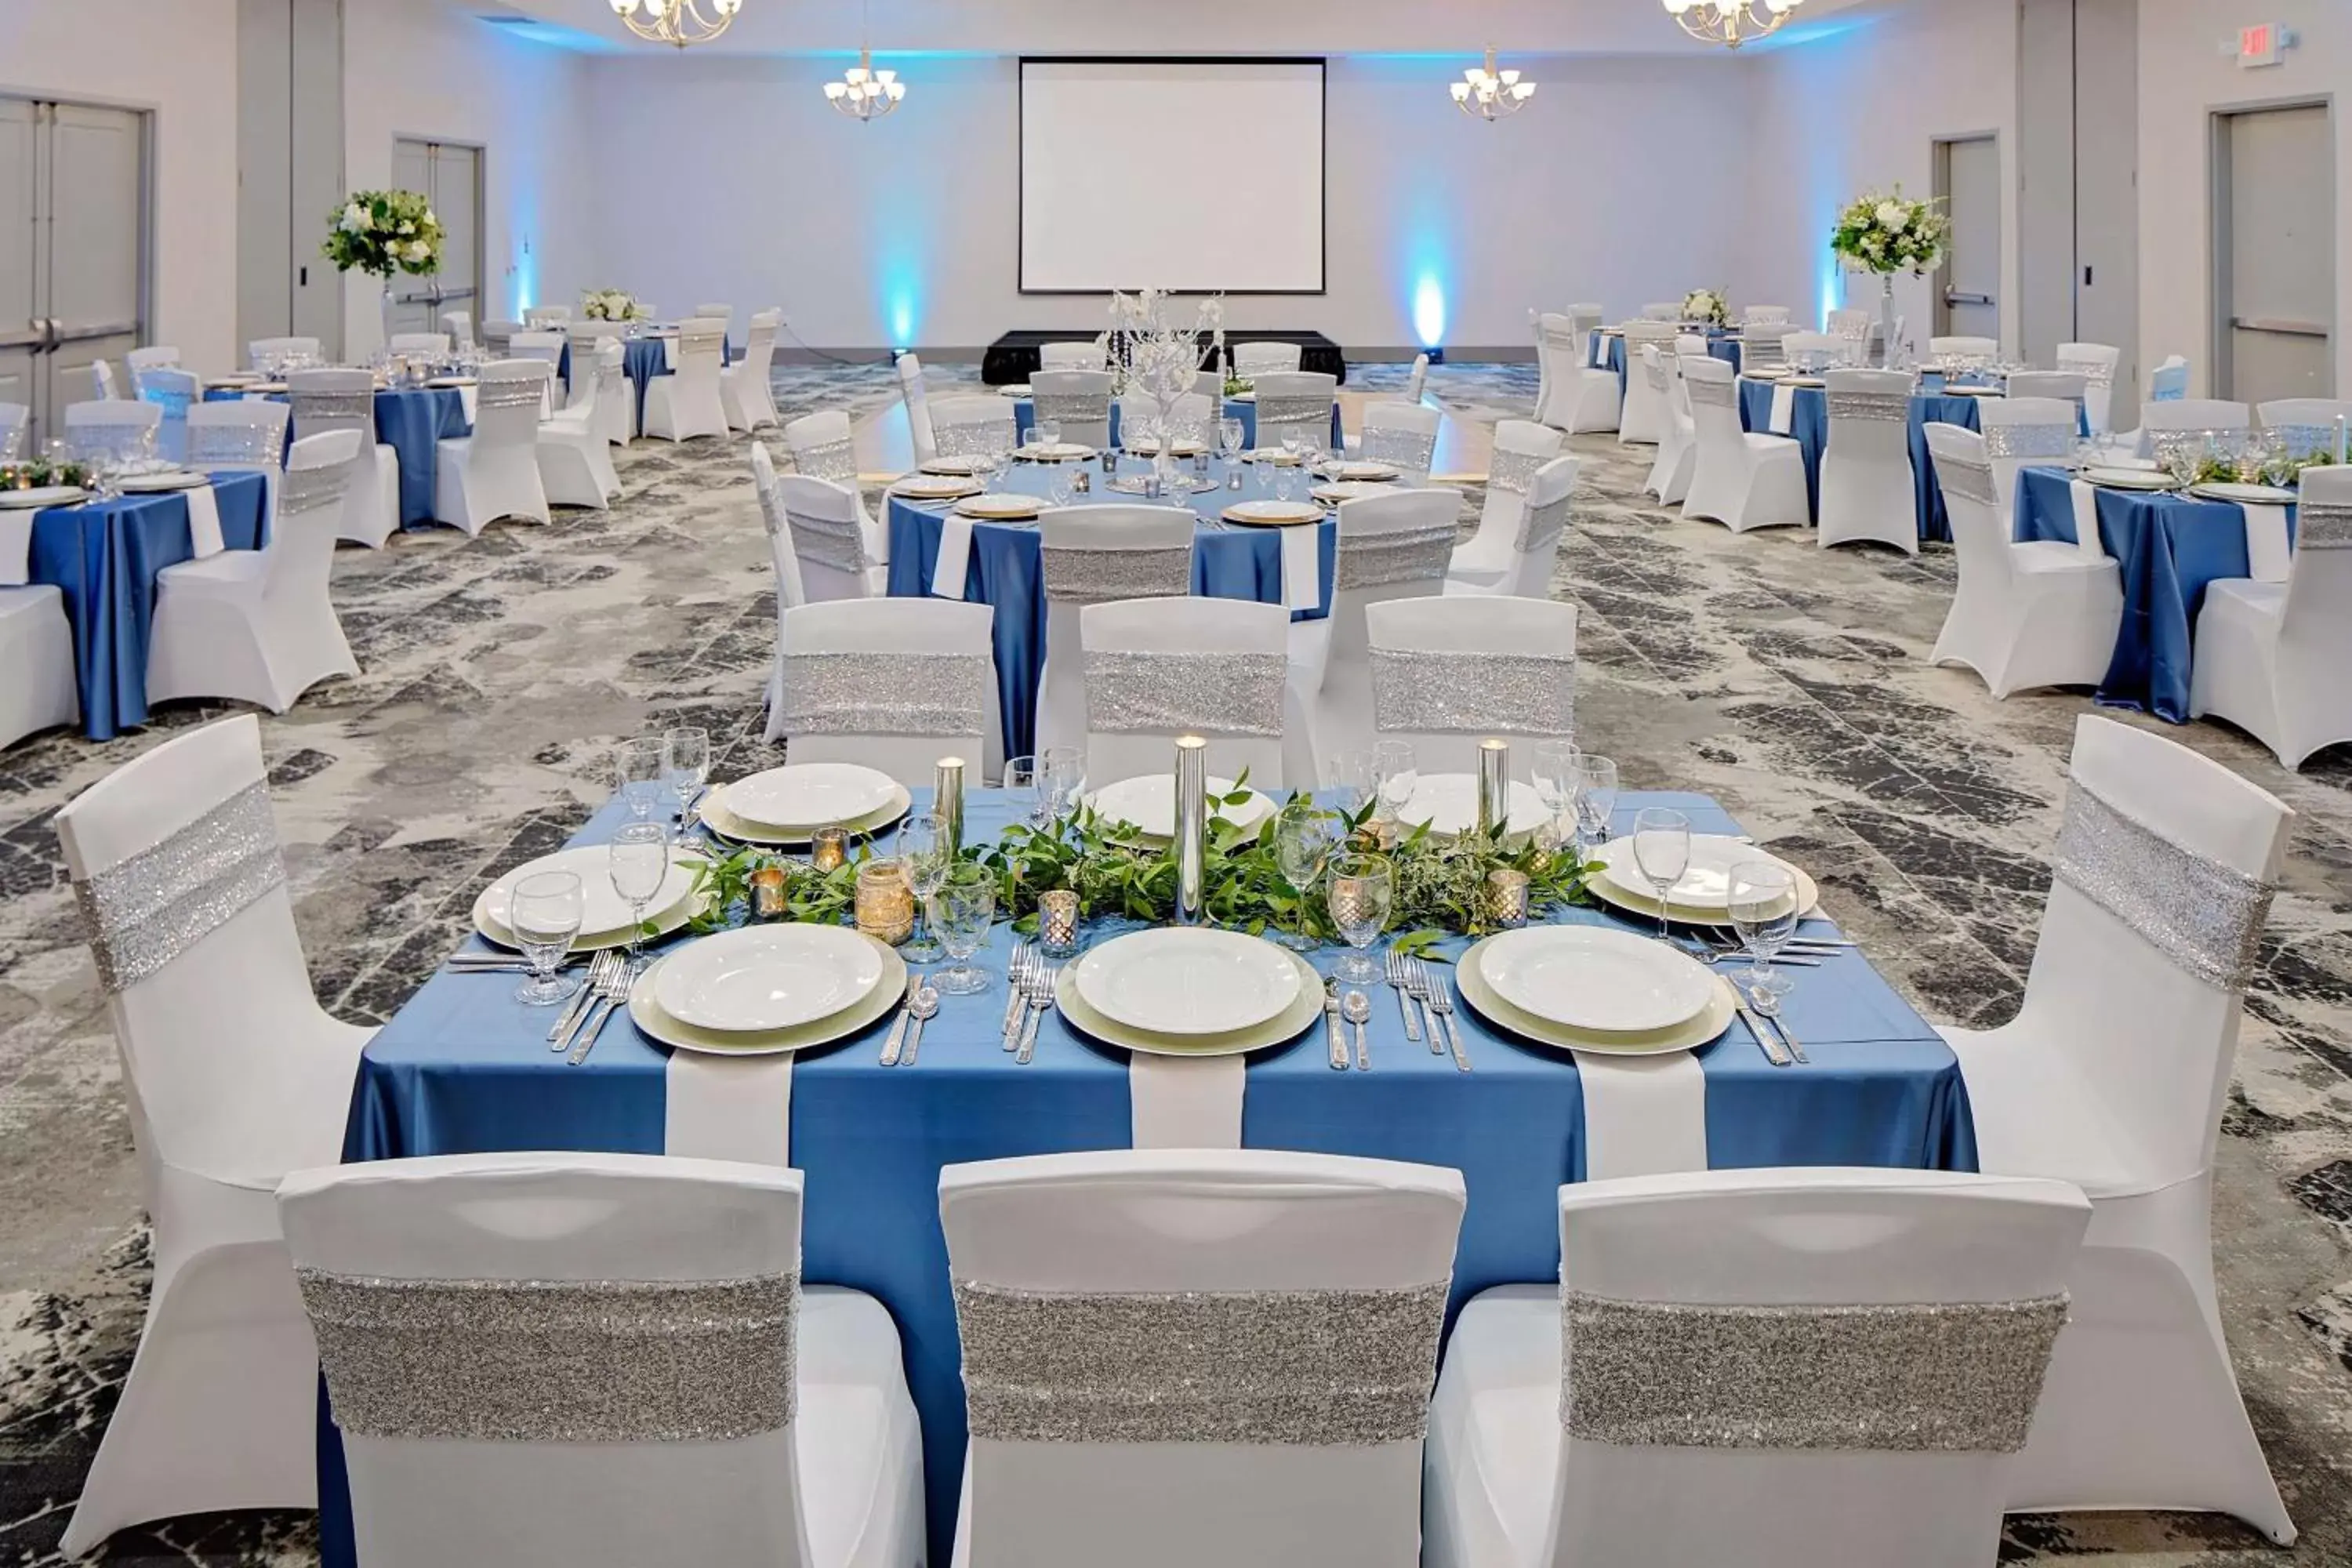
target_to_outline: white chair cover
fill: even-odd
[[[1670,353],[1679,333],[1673,321],[1635,321],[1623,324],[1624,345],[1629,370],[1618,426],[1620,444],[1656,445],[1661,439],[1666,425],[1667,406],[1662,395],[1643,376],[1630,373],[1642,363],[1642,348],[1655,345],[1661,353]]]
[[[1459,1173],[1429,1167],[1290,1152],[1189,1150],[1056,1155],[947,1167],[940,1174],[941,1215],[957,1305],[971,1438],[956,1561],[974,1568],[1295,1568],[1309,1563],[1409,1568],[1418,1562],[1418,1470],[1429,1385],[1465,1195]]]
[[[535,453],[542,487],[550,505],[579,506],[604,511],[620,493],[620,483],[610,456],[610,442],[603,426],[602,407],[608,382],[625,382],[625,343],[615,335],[574,339],[572,401],[562,412],[539,423]]]
[[[848,486],[800,474],[779,475],[775,489],[782,507],[785,524],[807,597],[812,603],[879,596],[885,592],[884,567],[874,547],[872,524],[856,492]]]
[[[793,456],[794,470],[801,474],[854,487],[859,479],[852,426],[848,415],[836,410],[815,413],[794,419],[783,426],[783,438]]]
[[[877,598],[811,603],[782,613],[780,727],[794,762],[851,762],[886,773],[910,789],[929,787],[940,757],[980,758],[985,776],[995,776],[1002,762],[991,605],[930,599]]]
[[[1790,337],[1800,335],[1783,321],[1778,322],[1758,323],[1752,322],[1743,329],[1741,339],[1741,367],[1743,371],[1772,368],[1786,364],[1786,342]]]
[[[1045,648],[1034,719],[1035,752],[1041,755],[1052,746],[1085,744],[1088,727],[1079,616],[1087,605],[1129,599],[1184,596],[1192,591],[1192,548],[1198,521],[1190,509],[1177,506],[1107,504],[1050,509],[1040,515],[1041,574],[1046,602]]]
[[[2095,437],[2105,436],[2113,429],[2113,396],[2121,352],[2116,346],[2087,342],[2062,342],[2056,347],[2054,365],[2057,372],[2082,374],[2085,380],[2084,405],[2090,429]]]
[[[1686,389],[1679,382],[1679,358],[1651,342],[1640,345],[1639,363],[1633,371],[1645,378],[1651,391],[1664,401],[1665,414],[1655,458],[1643,489],[1664,504],[1674,504],[1685,499],[1696,465],[1696,436]]]
[[[396,356],[422,356],[436,362],[446,358],[451,352],[449,336],[441,332],[393,333],[387,344],[388,352]]]
[[[1642,320],[1652,322],[1679,323],[1682,318],[1682,307],[1679,301],[1658,301],[1645,304],[1642,309]]]
[[[725,323],[731,321],[733,308],[731,304],[719,303],[706,303],[695,307],[694,315],[698,318],[716,320]]]
[[[570,305],[550,305],[525,310],[523,319],[526,326],[533,330],[562,329],[572,321],[573,312]]]
[[[480,370],[474,427],[471,436],[441,439],[437,444],[435,496],[435,518],[477,536],[488,523],[505,517],[547,523],[551,518],[537,458],[539,426],[548,369],[538,359],[494,362]]]
[[[1364,410],[1360,454],[1365,459],[1392,463],[1403,470],[1403,482],[1418,485],[1428,482],[1443,420],[1442,411],[1412,403],[1383,402],[1368,405]]]
[[[2300,458],[2314,455],[2331,456],[2343,459],[2348,455],[2338,449],[2347,426],[2352,426],[2352,399],[2295,398],[2268,401],[2258,405],[2256,412],[2262,428],[2284,439],[2290,454]]]
[[[2196,626],[2189,712],[2229,719],[2254,735],[2293,770],[2320,748],[2352,738],[2352,684],[2342,678],[2352,667],[2352,466],[2303,468],[2294,554],[2283,582],[2228,579],[2210,584]]]
[[[142,401],[156,405],[163,413],[158,426],[158,456],[178,463],[186,459],[189,410],[203,401],[201,383],[194,374],[170,366],[152,366],[132,369],[135,395]]]
[[[159,433],[163,413],[161,405],[129,398],[69,404],[65,410],[65,436],[69,454],[78,460],[95,461],[110,458],[135,458],[142,455],[149,439]]]
[[[2138,449],[2141,457],[2160,456],[2174,439],[2200,443],[2208,434],[2236,434],[2251,429],[2253,418],[2250,405],[2241,401],[2180,398],[2155,400],[2143,409]]]
[[[775,648],[766,698],[767,724],[762,742],[772,745],[781,741],[783,613],[807,602],[791,531],[772,458],[764,443],[755,440],[751,445],[751,462],[755,489],[769,544],[774,574],[777,624]]]
[[[1475,773],[1479,744],[1485,739],[1556,740],[1574,738],[1577,609],[1574,605],[1524,597],[1401,599],[1370,606],[1366,613],[1377,736],[1412,743],[1422,773]],[[1531,777],[1532,752],[1517,747],[1514,759],[1515,776]]]
[[[125,362],[135,382],[142,370],[180,367],[182,361],[181,352],[175,347],[157,345],[133,349],[125,355]]]
[[[248,344],[248,354],[251,369],[270,370],[273,362],[292,360],[314,366],[320,362],[321,348],[320,339],[310,336],[284,336],[252,341]]]
[[[474,319],[470,312],[462,310],[444,310],[441,317],[445,329],[456,345],[461,348],[475,346]]]
[[[1292,752],[1292,778],[1310,763],[1319,778],[1326,760],[1343,751],[1370,747],[1372,736],[1373,679],[1366,618],[1369,607],[1387,601],[1442,595],[1459,533],[1461,495],[1449,488],[1404,489],[1344,501],[1337,510],[1333,593],[1328,619],[1297,623],[1291,631],[1291,679],[1307,719],[1302,745]]]
[[[1777,525],[1802,526],[1811,521],[1801,447],[1792,438],[1742,430],[1734,371],[1727,363],[1703,354],[1680,356],[1680,376],[1690,400],[1696,453],[1691,482],[1682,509],[1685,518],[1720,521],[1736,533]]]
[[[2026,395],[2013,388],[2008,397],[1979,399],[1979,425],[1995,476],[1997,502],[2006,516],[2013,514],[2018,475],[2026,465],[2064,465],[2074,449],[2079,415],[2073,401]]]
[[[1055,423],[1064,441],[1102,448],[1110,446],[1110,413],[1115,378],[1105,370],[1049,368],[1034,374],[1030,382],[1034,421]],[[1067,347],[1088,347],[1092,345],[1046,345]]]
[[[1918,524],[1907,430],[1913,378],[1905,372],[1841,369],[1825,373],[1829,434],[1820,473],[1819,546],[1825,549],[1836,544],[1868,541],[1890,545],[1911,556],[1918,552]]]
[[[1742,311],[1741,321],[1743,336],[1748,330],[1762,327],[1787,326],[1790,318],[1790,308],[1783,306],[1749,305]]]
[[[1410,371],[1405,387],[1402,395],[1404,402],[1416,405],[1420,404],[1424,395],[1432,358],[1426,352],[1416,355]]]
[[[0,684],[0,748],[37,731],[75,721],[79,716],[76,648],[61,591],[54,584],[27,583],[35,511],[21,509],[0,513],[0,668],[10,673]],[[6,416],[20,405],[0,405],[0,458],[5,458],[15,426]]]
[[[342,538],[377,549],[401,526],[399,457],[396,448],[377,439],[373,375],[365,370],[320,369],[292,372],[287,378],[293,431],[298,438],[342,429],[361,433],[362,449],[342,514]]]
[[[1295,431],[1321,448],[1331,446],[1332,410],[1337,395],[1337,377],[1327,374],[1286,371],[1260,373],[1254,377],[1257,448],[1279,449],[1287,435]]]
[[[909,426],[910,437],[917,463],[928,462],[938,455],[920,362],[916,354],[909,353],[898,356],[898,369]]]
[[[1216,777],[1234,778],[1246,767],[1253,784],[1271,794],[1284,787],[1284,742],[1290,728],[1290,701],[1286,693],[1289,616],[1280,605],[1214,598],[1171,597],[1085,605],[1078,616],[1087,710],[1087,780],[1094,789],[1131,777],[1172,771],[1174,739],[1194,733],[1211,741],[1208,767]]]
[[[1507,525],[1490,526],[1483,518],[1477,534],[1455,550],[1448,570],[1445,591],[1448,595],[1493,595],[1549,599],[1559,551],[1569,521],[1580,465],[1576,457],[1557,458],[1538,469],[1525,498],[1507,513]]]
[[[726,323],[721,320],[698,317],[679,324],[673,374],[655,376],[647,383],[644,416],[644,435],[675,442],[699,437],[726,437],[729,428],[721,391],[721,374],[724,364]]]
[[[152,1300],[130,1375],[60,1544],[67,1556],[86,1553],[119,1528],[150,1520],[218,1509],[315,1507],[316,1352],[280,1237],[272,1193],[288,1171],[338,1161],[358,1057],[372,1031],[340,1023],[318,1007],[297,932],[268,799],[257,719],[245,714],[178,734],[122,766],[61,809],[54,819],[100,967],[121,1060],[146,1208],[154,1225]]]
[[[751,431],[780,424],[780,416],[772,400],[772,370],[775,344],[783,317],[780,308],[757,312],[750,318],[744,355],[740,360],[724,366],[721,373],[722,403],[730,428]]]
[[[1085,342],[1047,343],[1040,347],[1041,368],[1047,371],[1080,370],[1101,371],[1105,365],[1104,351],[1097,342],[1090,340]]]
[[[1780,343],[1784,363],[1801,373],[1822,374],[1832,368],[1859,368],[1855,340],[1840,334],[1793,331],[1781,335]]]
[[[26,404],[0,401],[0,460],[8,460],[23,456],[22,447],[30,419],[30,407]]]
[[[1476,532],[1457,552],[1451,571],[1493,577],[1507,570],[1519,530],[1528,492],[1538,470],[1559,458],[1566,441],[1560,430],[1530,421],[1505,420],[1496,426],[1486,495]]]
[[[1252,380],[1269,374],[1298,373],[1304,352],[1299,344],[1260,342],[1243,342],[1234,344],[1232,353],[1234,373],[1239,377]]]
[[[1983,336],[1951,335],[1929,337],[1929,353],[1934,358],[1990,359],[1998,358],[2000,350],[1998,340]]]
[[[962,395],[940,398],[930,405],[931,422],[938,455],[944,457],[968,457],[997,450],[1013,450],[1018,424],[1012,401],[998,395]]]

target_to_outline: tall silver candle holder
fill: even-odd
[[[933,809],[942,820],[945,838],[950,853],[960,852],[963,846],[965,762],[958,757],[943,757],[936,763]]]
[[[1510,749],[1508,742],[1499,739],[1487,739],[1481,743],[1478,755],[1477,791],[1477,827],[1481,835],[1499,838],[1506,830],[1509,816],[1508,788]]]
[[[1177,885],[1174,923],[1185,926],[1205,923],[1205,860],[1208,812],[1206,794],[1206,740],[1189,734],[1177,739],[1174,780],[1174,849],[1177,865]]]

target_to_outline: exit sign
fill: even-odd
[[[2282,64],[2284,51],[2295,42],[2294,35],[2277,23],[2263,23],[2241,28],[2234,46],[2235,58],[2243,68],[2254,68]]]

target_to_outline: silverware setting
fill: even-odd
[[[443,962],[442,969],[461,973],[479,971],[489,973],[530,973],[533,969],[529,960],[518,953],[483,952],[459,952]],[[556,966],[558,973],[576,968],[583,962],[592,961],[594,955],[575,953],[567,957]]]
[[[1327,1036],[1328,1061],[1332,1070],[1346,1071],[1349,1066],[1349,1054],[1341,1028],[1341,1007],[1337,979],[1327,976],[1324,983],[1325,994],[1323,1007]]]
[[[1370,1015],[1370,1005],[1366,995],[1360,991],[1349,990],[1342,999],[1341,1015],[1354,1026],[1355,1063],[1358,1071],[1369,1071],[1370,1068],[1367,1041],[1366,1026]]]
[[[910,1009],[913,1022],[900,1065],[910,1067],[916,1065],[926,1022],[939,1012],[941,994],[927,982],[920,984],[915,992]]]
[[[612,1016],[625,1004],[633,977],[625,963],[616,956],[615,961],[594,987],[597,997],[566,1059],[568,1065],[576,1067],[583,1063]]]
[[[1009,1052],[1016,1048],[1019,1032],[1024,1020],[1024,1005],[1026,999],[1025,983],[1028,970],[1036,958],[1034,945],[1025,940],[1016,943],[1012,954],[1007,973],[1007,997],[1001,1030],[1001,1048]]]
[[[1432,974],[1425,961],[1416,956],[1409,960],[1414,982],[1414,994],[1421,999],[1430,1013],[1428,1026],[1433,1047],[1443,1026],[1444,1039],[1458,1070],[1465,1074],[1474,1070],[1455,1024],[1453,1000],[1444,980]]]
[[[916,995],[921,985],[920,974],[909,970],[900,1008],[879,1057],[879,1065],[886,1068],[897,1066],[902,1056],[906,1037],[911,1023]]]
[[[1410,983],[1404,973],[1405,959],[1392,946],[1385,955],[1386,984],[1395,994],[1407,1040],[1417,1044],[1422,1042],[1423,1037],[1410,988]]]
[[[1025,970],[1023,986],[1029,1003],[1028,1016],[1022,1026],[1015,1055],[1016,1064],[1026,1066],[1032,1061],[1040,1024],[1044,1016],[1054,1005],[1055,985],[1060,973],[1060,966],[1045,962],[1042,955],[1034,954]]]
[[[572,1032],[590,1005],[596,1000],[598,984],[611,969],[622,962],[617,952],[608,950],[593,954],[583,986],[571,999],[546,1035],[551,1052],[561,1055],[567,1047]]]
[[[1756,1012],[1771,1025],[1779,1033],[1787,1050],[1797,1063],[1809,1066],[1809,1059],[1801,1045],[1781,1015],[1780,998],[1752,984],[1746,992]]]

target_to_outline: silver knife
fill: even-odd
[[[1731,989],[1738,1014],[1751,1030],[1769,1062],[1775,1067],[1791,1067],[1793,1060],[1777,1040],[1763,1020],[1754,1013],[1743,994],[1728,981],[1724,981]]]
[[[1324,1008],[1328,1047],[1329,1066],[1336,1070],[1347,1070],[1349,1066],[1349,1058],[1341,1027],[1340,1008],[1336,980],[1327,978]]]

